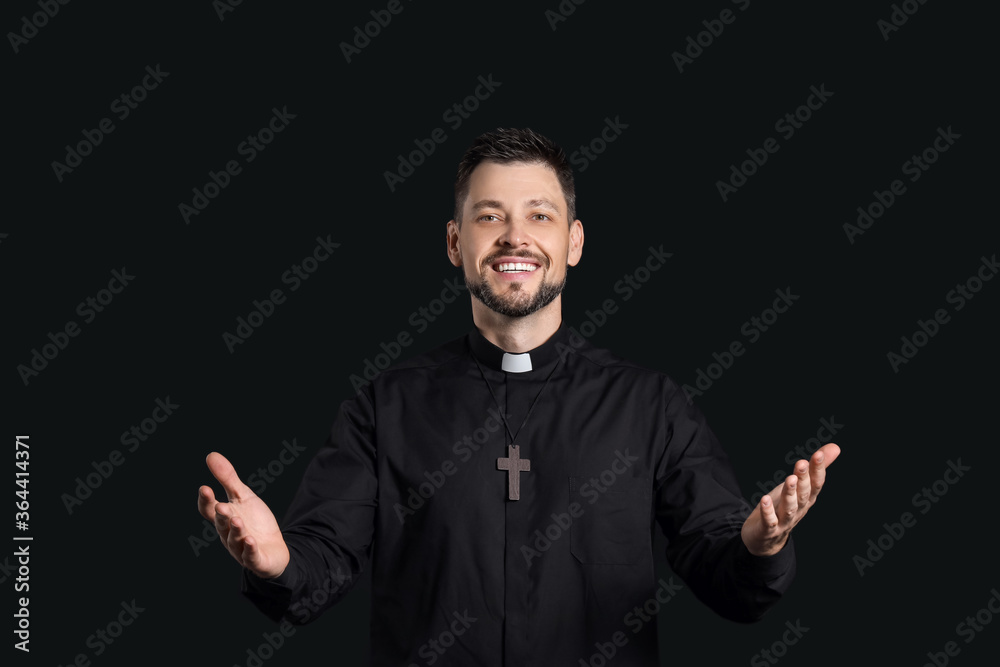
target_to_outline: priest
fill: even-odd
[[[463,157],[456,180],[454,218],[447,223],[447,257],[462,272],[471,296],[473,327],[466,335],[387,369],[340,407],[327,442],[312,460],[281,526],[220,453],[210,453],[206,463],[228,496],[222,503],[208,485],[199,489],[198,510],[216,525],[224,546],[243,567],[243,592],[270,618],[304,624],[344,596],[365,569],[371,567],[371,664],[381,667],[421,665],[545,666],[593,664],[598,655],[624,666],[659,665],[655,612],[683,585],[719,615],[742,623],[757,620],[785,593],[796,571],[792,530],[814,504],[840,448],[831,442],[794,465],[788,477],[751,509],[745,507],[732,466],[706,421],[678,384],[661,372],[641,367],[574,335],[562,321],[561,296],[569,268],[581,261],[584,229],[576,215],[573,175],[563,150],[532,130],[499,129],[478,137]],[[682,584],[655,578],[653,532],[658,526],[667,537],[666,558]]]

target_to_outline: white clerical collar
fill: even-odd
[[[503,371],[517,373],[532,371],[531,357],[530,353],[513,354],[504,352],[502,359],[501,368]]]

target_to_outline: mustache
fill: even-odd
[[[500,252],[492,254],[485,258],[482,263],[482,267],[484,270],[488,268],[502,257],[514,257],[530,259],[536,262],[543,268],[549,268],[549,261],[544,257],[536,256],[527,251],[509,251],[505,252]]]

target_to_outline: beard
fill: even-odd
[[[470,293],[488,308],[499,314],[509,317],[524,317],[533,313],[550,304],[565,288],[569,266],[560,282],[548,282],[543,279],[535,295],[530,295],[522,283],[512,282],[506,294],[500,295],[491,287],[485,272],[493,270],[490,264],[486,264],[481,275],[475,279],[470,279],[463,273],[465,283]],[[547,270],[547,268],[540,267],[535,270]]]

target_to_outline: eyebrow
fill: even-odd
[[[533,199],[525,202],[525,205],[529,208],[546,208],[556,213],[561,212],[558,206],[549,200],[545,199]],[[479,200],[471,206],[474,213],[488,208],[503,209],[504,207],[503,203],[498,200]]]
[[[534,199],[526,202],[526,205],[530,208],[547,208],[557,213],[561,213],[558,206],[552,202],[546,199]]]

